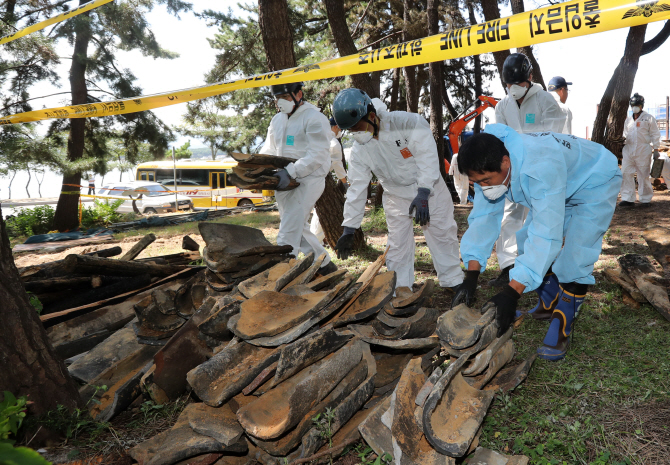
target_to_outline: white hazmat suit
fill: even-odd
[[[342,145],[331,129],[332,138],[330,142],[330,157],[331,161],[330,170],[335,172],[336,175],[339,180],[346,178],[347,174],[342,161]],[[316,210],[314,210],[310,225],[310,231],[316,236],[320,243],[324,243],[325,236],[318,217]]]
[[[555,92],[551,92],[551,94],[554,98],[561,109],[565,115],[566,118],[564,127],[562,131],[559,131],[565,134],[572,134],[572,122],[573,116],[571,111],[567,104],[560,102],[560,96]]]
[[[460,205],[467,205],[467,201],[469,190],[469,179],[467,175],[461,174],[458,168],[458,153],[452,154],[452,159],[449,170],[448,174],[453,176],[455,189],[459,197],[459,201]]]
[[[460,284],[464,278],[460,265],[457,226],[453,216],[453,205],[449,191],[440,174],[437,148],[429,126],[425,119],[416,114],[401,111],[387,112],[376,98],[373,103],[380,121],[378,140],[374,138],[364,145],[355,142],[350,155],[348,177],[350,184],[345,205],[343,226],[357,229],[362,222],[367,196],[367,190],[373,172],[384,187],[383,202],[389,232],[388,239],[389,250],[386,260],[387,268],[397,274],[397,287],[411,287],[414,282],[414,257],[415,244],[413,230],[413,216],[409,214],[410,205],[416,196],[419,188],[429,189],[431,193],[429,199],[430,222],[422,227],[441,286],[452,287]]]
[[[660,148],[660,133],[655,117],[642,110],[636,121],[632,116],[628,116],[625,122],[623,135],[626,139],[622,152],[622,166],[623,182],[621,190],[621,201],[635,202],[636,198],[634,174],[637,173],[638,191],[640,203],[650,203],[653,196],[653,190],[650,177],[652,150]]]
[[[290,176],[299,182],[301,186],[289,191],[276,191],[275,195],[280,215],[280,227],[277,239],[277,245],[291,245],[296,256],[301,252],[306,254],[313,251],[317,257],[326,252],[326,258],[321,266],[325,266],[330,262],[330,258],[322,244],[310,230],[308,221],[310,213],[324,190],[325,176],[329,173],[330,163],[329,149],[332,132],[327,118],[312,104],[305,102],[289,117],[284,113],[279,113],[273,117],[268,130],[266,142],[258,153],[293,158],[295,162],[288,165],[286,169]]]
[[[566,115],[556,101],[549,92],[544,91],[541,85],[533,83],[520,106],[509,94],[499,101],[495,109],[496,123],[507,125],[519,133],[548,132],[562,133],[565,128]],[[522,227],[528,213],[528,209],[522,205],[506,200],[500,235],[496,243],[496,249],[500,270],[514,265],[517,254],[517,241],[516,234]]]

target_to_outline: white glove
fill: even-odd
[[[653,152],[653,159],[655,160],[659,158],[660,157],[660,153],[659,153],[658,149],[654,149]]]

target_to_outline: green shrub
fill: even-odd
[[[121,221],[123,215],[117,212],[117,209],[123,204],[124,200],[121,199],[111,202],[107,199],[103,201],[95,199],[93,206],[84,208],[82,212],[82,226],[87,228],[95,226],[106,226],[112,223]]]
[[[13,447],[14,439],[10,439],[10,435],[15,437],[25,417],[25,413],[28,403],[25,395],[17,399],[12,393],[4,390],[4,399],[0,404],[0,465],[51,465],[40,454],[33,450],[25,447]]]
[[[48,233],[52,228],[55,213],[55,209],[48,205],[38,206],[31,208],[22,208],[15,214],[7,217],[6,222],[7,230],[9,237],[16,237],[29,236]]]

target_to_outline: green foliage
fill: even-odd
[[[24,447],[13,448],[14,439],[10,439],[10,435],[16,437],[26,415],[26,410],[29,403],[26,396],[22,396],[17,399],[10,391],[4,391],[4,398],[0,405],[0,465],[51,465],[34,450]]]
[[[28,295],[30,304],[34,307],[38,314],[40,314],[43,309],[43,305],[37,296],[33,293],[29,291],[27,293]]]
[[[190,145],[190,140],[189,140],[180,147],[175,149],[175,156],[177,160],[184,159],[190,159],[192,155],[192,153],[189,149]]]
[[[9,237],[16,237],[29,236],[48,233],[52,228],[55,211],[52,207],[48,205],[38,206],[32,208],[21,208],[18,212],[11,216],[7,217],[6,222],[7,230]]]
[[[48,429],[55,431],[63,435],[68,439],[74,439],[83,433],[87,433],[94,437],[98,436],[109,428],[109,424],[105,422],[99,422],[93,419],[87,409],[75,409],[71,411],[66,407],[62,405],[58,405],[55,409],[48,412],[42,417],[35,420],[37,424],[43,426]]]
[[[124,201],[123,199],[115,200],[111,202],[107,199],[104,200],[94,199],[94,205],[90,207],[84,207],[82,211],[82,226],[88,228],[94,226],[106,226],[111,223],[120,222],[123,215],[117,212],[118,209]]]
[[[387,233],[388,231],[386,220],[385,210],[383,208],[379,208],[370,212],[369,216],[365,217],[361,225],[362,229],[365,233]]]
[[[27,397],[23,396],[16,398],[10,391],[4,391],[4,400],[0,404],[0,443],[5,443],[14,444],[13,440],[9,439],[10,434],[15,437],[26,415],[25,412],[28,404]]]
[[[51,463],[46,460],[37,452],[26,447],[18,447],[14,448],[12,445],[5,443],[0,443],[0,465],[51,465]]]
[[[358,457],[360,461],[360,465],[387,465],[394,459],[390,453],[385,453],[380,456],[376,456],[372,448],[363,444],[359,444],[355,449],[355,452]]]
[[[327,408],[325,412],[317,414],[312,420],[319,432],[320,436],[328,442],[328,447],[331,448],[332,446],[332,436],[333,438],[332,422],[334,418],[334,413],[331,408]]]

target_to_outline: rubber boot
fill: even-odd
[[[510,270],[512,269],[514,265],[510,265],[502,270],[499,276],[494,279],[489,281],[488,284],[493,287],[503,287],[508,285],[510,281],[509,274]]]
[[[338,270],[337,266],[331,261],[328,264],[323,266],[319,268],[318,272],[321,276],[325,276],[334,272]]]
[[[539,298],[538,304],[527,313],[536,320],[542,320],[547,321],[551,320],[554,309],[558,303],[560,290],[558,279],[554,273],[551,273],[546,275],[541,285],[537,290]]]
[[[558,301],[553,312],[548,331],[543,341],[543,346],[537,350],[538,357],[546,360],[555,361],[563,359],[567,353],[574,327],[574,323],[578,315],[579,309],[586,296],[588,286],[583,284],[571,283],[560,284],[560,291]]]
[[[539,298],[538,303],[534,308],[526,312],[517,310],[515,317],[515,320],[526,314],[537,320],[548,321],[551,319],[554,308],[558,301],[558,296],[560,291],[558,279],[557,279],[555,274],[550,270],[545,276],[542,283],[536,290]]]

